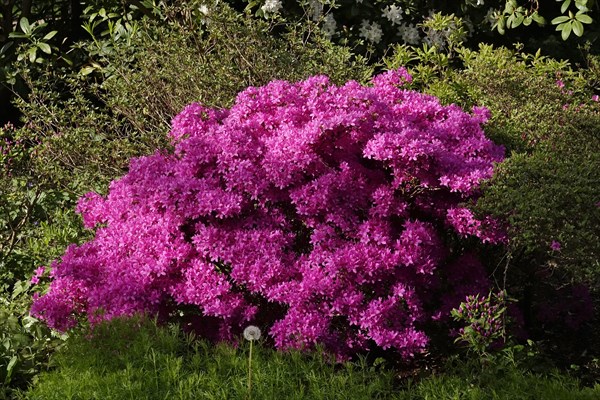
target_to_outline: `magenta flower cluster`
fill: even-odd
[[[376,75],[370,87],[351,81],[342,86],[333,85],[324,75],[296,83],[276,80],[261,88],[251,87],[239,94],[231,110],[214,110],[193,103],[174,119],[171,134],[174,150],[132,160],[128,174],[112,183],[105,198],[91,192],[77,206],[87,227],[97,229],[95,239],[80,246],[73,245],[52,266],[50,291],[36,299],[31,312],[59,330],[69,329],[83,315],[93,322],[142,311],[157,312],[169,305],[177,310],[196,308],[202,323],[212,325],[218,339],[233,340],[249,322],[267,329],[277,348],[306,348],[318,343],[342,355],[370,347],[395,348],[406,357],[423,350],[429,340],[421,326],[432,319],[443,319],[468,294],[489,290],[485,273],[476,258],[448,247],[446,237],[474,236],[491,243],[503,240],[501,229],[491,221],[479,221],[461,204],[477,195],[478,185],[493,174],[493,164],[502,160],[504,151],[485,137],[481,125],[489,118],[487,109],[475,108],[468,114],[455,105],[442,106],[436,98],[401,88],[410,78],[404,69]]]

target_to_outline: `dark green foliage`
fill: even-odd
[[[539,266],[549,263],[555,268],[559,267],[561,281],[596,279],[600,278],[598,259],[600,252],[600,167],[600,103],[592,100],[593,90],[598,78],[584,72],[573,72],[565,62],[559,62],[536,55],[521,54],[507,49],[481,45],[478,51],[460,49],[450,62],[435,50],[428,53],[403,46],[396,48],[396,54],[387,60],[388,67],[394,67],[401,62],[412,62],[412,72],[415,76],[415,85],[449,103],[456,103],[466,108],[476,105],[488,107],[492,116],[485,128],[487,134],[496,142],[505,145],[507,158],[498,168],[494,178],[486,187],[478,204],[478,211],[482,214],[489,213],[510,223],[510,247],[515,255],[520,254]],[[560,244],[560,250],[551,249],[552,241]]]
[[[0,292],[5,290],[4,286],[9,287],[17,280],[23,279],[38,265],[60,255],[65,246],[76,241],[78,237],[83,235],[82,229],[75,218],[72,206],[75,199],[74,195],[64,189],[48,183],[41,171],[33,169],[34,162],[38,159],[36,138],[26,129],[16,129],[11,126],[0,128],[0,133],[4,142],[2,147],[6,152],[2,160],[0,180]],[[53,222],[61,220],[59,228]]]
[[[31,285],[27,282],[18,281],[11,290],[4,290],[0,292],[0,399],[10,398],[16,388],[26,388],[32,378],[48,367],[48,356],[63,343],[64,337],[51,333],[47,327],[36,319],[30,316],[28,312],[31,302]]]

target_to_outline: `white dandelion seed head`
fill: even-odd
[[[261,332],[259,328],[255,326],[251,325],[247,327],[243,330],[243,335],[246,340],[251,341],[257,340],[261,337]]]

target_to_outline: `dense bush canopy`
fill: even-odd
[[[95,239],[80,246],[70,246],[60,262],[53,264],[51,290],[35,302],[32,312],[59,330],[74,326],[76,313],[84,313],[93,322],[143,310],[157,312],[174,300],[178,305],[198,305],[204,327],[216,320],[212,335],[229,340],[249,321],[266,325],[278,348],[303,347],[321,343],[341,354],[367,347],[370,341],[383,348],[394,347],[407,356],[424,349],[428,339],[418,324],[445,314],[468,294],[486,290],[486,276],[476,258],[444,245],[449,234],[472,235],[493,243],[502,240],[502,233],[491,220],[478,221],[460,204],[476,195],[481,181],[492,176],[494,162],[502,160],[504,150],[486,138],[481,127],[488,115],[485,109],[474,108],[472,115],[455,106],[441,106],[436,98],[400,88],[410,77],[403,69],[375,76],[370,88],[351,81],[339,88],[320,75],[295,84],[277,80],[261,88],[251,87],[239,94],[231,110],[213,110],[193,103],[174,119],[171,133],[175,154],[159,153],[132,161],[128,175],[112,183],[107,198],[90,193],[78,205],[87,228],[97,227]],[[436,301],[443,283],[443,301]]]

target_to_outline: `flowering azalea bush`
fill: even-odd
[[[375,345],[409,356],[424,349],[428,341],[422,325],[433,320],[445,320],[466,295],[488,291],[487,275],[477,257],[455,244],[465,235],[495,244],[505,238],[492,219],[478,220],[461,204],[477,196],[480,182],[492,176],[493,164],[502,160],[504,150],[486,138],[481,127],[488,117],[488,110],[476,107],[468,114],[455,105],[444,106],[434,97],[401,88],[411,78],[403,68],[376,76],[369,87],[353,81],[337,87],[322,75],[296,83],[276,80],[261,88],[251,87],[240,93],[231,109],[218,110],[191,103],[173,120],[171,136],[175,150],[132,160],[128,174],[111,184],[106,198],[92,192],[81,199],[78,208],[87,227],[96,229],[96,238],[80,246],[73,245],[52,266],[50,291],[36,299],[31,312],[58,330],[69,329],[84,315],[91,323],[144,311],[195,315],[195,326],[205,332],[209,326],[220,340],[232,340],[250,323],[262,326],[278,348],[307,348],[318,342],[341,356]]]

